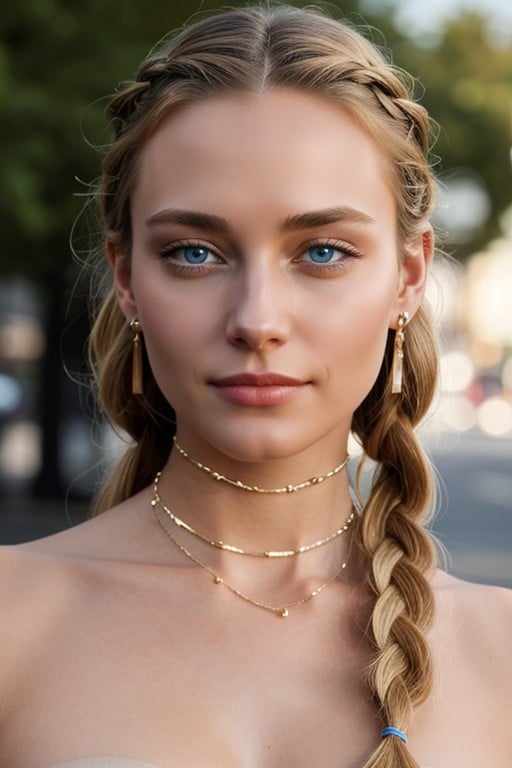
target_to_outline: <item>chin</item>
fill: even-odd
[[[324,439],[331,437],[326,443],[338,449],[346,444],[349,426],[343,427],[337,426],[322,433],[302,430],[299,425],[295,424],[288,428],[282,422],[269,428],[268,424],[259,428],[253,424],[240,429],[225,428],[222,433],[210,434],[203,433],[204,437],[214,449],[236,461],[256,463],[275,460],[285,460],[300,456],[315,446],[319,448]]]

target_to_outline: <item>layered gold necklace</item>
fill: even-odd
[[[230,553],[252,557],[269,559],[294,557],[322,547],[337,539],[349,529],[356,517],[353,509],[344,522],[334,531],[326,536],[311,543],[283,550],[272,549],[260,551],[250,550],[211,538],[196,530],[189,524],[175,514],[162,500],[159,493],[159,484],[161,473],[159,472],[154,479],[151,505],[157,521],[167,535],[178,549],[192,562],[210,575],[215,585],[222,585],[237,597],[254,606],[273,613],[282,618],[288,617],[290,609],[306,604],[319,594],[329,585],[334,582],[346,567],[346,561],[340,563],[331,577],[301,598],[278,606],[268,604],[251,597],[228,582],[211,567],[193,554],[171,531],[169,524],[185,531],[208,546]],[[313,477],[301,483],[274,489],[264,489],[257,486],[250,486],[216,472],[190,456],[174,439],[174,443],[179,453],[186,459],[218,481],[222,481],[242,490],[258,493],[291,493],[315,485],[338,474],[348,464],[348,457],[337,467],[324,475]]]

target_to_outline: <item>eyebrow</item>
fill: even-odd
[[[371,216],[357,209],[346,206],[328,208],[287,217],[282,224],[282,230],[286,232],[291,230],[311,228],[338,222],[372,224],[376,222]]]
[[[215,230],[223,232],[227,232],[231,229],[227,220],[216,215],[192,211],[176,209],[165,209],[154,214],[149,217],[146,222],[146,226],[154,226],[160,224],[180,224],[206,230]]]
[[[339,222],[370,224],[375,224],[375,219],[362,211],[348,206],[338,206],[286,217],[280,227],[283,232],[288,232],[300,229],[306,229]],[[175,209],[164,209],[150,216],[146,221],[146,226],[155,226],[161,224],[179,224],[205,230],[214,230],[224,233],[230,232],[232,228],[228,220],[217,215],[194,211]]]

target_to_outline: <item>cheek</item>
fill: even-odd
[[[388,333],[388,328],[386,322],[371,322],[371,318],[364,318],[358,325],[357,330],[354,334],[354,342],[352,348],[352,352],[355,362],[354,366],[360,386],[364,396],[370,391],[379,373],[384,355]]]
[[[152,274],[150,281],[146,270],[143,279],[137,283],[136,298],[139,317],[144,330],[144,341],[152,373],[163,395],[176,411],[184,413],[189,405],[189,398],[192,392],[197,403],[203,395],[201,369],[205,359],[210,357],[222,337],[222,323],[218,309],[224,305],[217,292],[199,281],[178,283],[165,279],[160,273]]]
[[[375,297],[363,305],[359,301],[357,306],[345,306],[337,322],[331,325],[325,338],[330,338],[326,354],[329,377],[337,392],[342,390],[346,405],[355,410],[364,399],[374,384],[381,367],[387,342],[391,302],[390,295]]]
[[[153,375],[164,396],[171,402],[176,400],[180,376],[195,357],[194,350],[198,333],[197,329],[198,323],[193,321],[182,302],[157,287],[152,290],[147,290],[143,287],[137,293],[137,305],[139,318],[143,328],[145,347]]]
[[[386,324],[366,322],[360,321],[352,326],[349,332],[345,334],[338,349],[337,358],[339,369],[349,372],[354,379],[361,382],[370,380],[370,388],[378,374],[384,354],[388,330]]]

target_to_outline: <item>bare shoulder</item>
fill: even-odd
[[[448,600],[454,605],[473,615],[475,619],[480,616],[484,622],[498,620],[504,629],[504,622],[512,622],[512,590],[504,587],[487,585],[466,581],[453,576],[439,569],[435,574],[432,584],[438,601]]]
[[[146,489],[106,512],[60,532],[41,539],[31,541],[9,548],[10,554],[7,559],[18,558],[27,565],[32,564],[37,567],[43,564],[71,562],[136,561],[150,555],[154,550],[152,535],[154,527],[150,507],[150,490]]]
[[[18,545],[0,547],[0,610],[2,617],[0,624],[0,645],[4,652],[0,660],[4,659],[9,640],[18,643],[25,627],[25,617],[29,618],[32,629],[28,634],[34,635],[41,617],[51,612],[51,607],[62,599],[73,583],[73,574],[78,572],[78,560],[65,550],[72,550],[72,545],[66,542],[67,534],[57,534],[45,539]]]
[[[97,599],[114,593],[120,579],[132,580],[144,570],[141,565],[158,562],[158,547],[154,544],[150,517],[144,514],[144,505],[130,501],[129,503],[63,532],[38,540],[18,545],[0,547],[0,691],[0,716],[5,715],[5,708],[15,701],[20,687],[20,681],[29,680],[42,650],[48,647],[49,640],[59,633],[64,636],[80,618],[80,613],[93,608]]]
[[[512,634],[512,590],[506,588],[472,583],[454,577],[438,570],[433,582],[437,607],[434,637],[451,647],[459,660],[466,665],[468,672],[468,681],[472,675],[485,681],[487,686],[491,685],[495,695],[502,690],[509,698],[512,693],[512,666],[510,662],[510,638]]]
[[[0,611],[3,618],[14,614],[19,617],[26,610],[30,610],[32,623],[37,620],[41,608],[41,616],[49,616],[53,604],[61,602],[66,596],[74,591],[86,580],[94,579],[96,574],[120,565],[148,561],[153,548],[151,520],[140,511],[144,509],[140,498],[133,497],[112,510],[73,527],[47,537],[17,545],[0,547]],[[0,624],[0,638],[9,628],[3,620]]]
[[[56,606],[62,603],[67,580],[62,578],[62,569],[58,568],[54,558],[44,558],[19,546],[0,546],[0,614],[2,618],[0,625],[0,689],[2,693],[0,700],[0,717],[2,721],[6,715],[8,707],[16,701],[22,682],[29,677],[30,664],[37,658],[38,650],[44,646],[49,621],[56,615]]]

